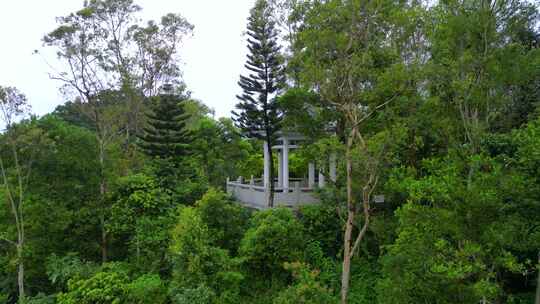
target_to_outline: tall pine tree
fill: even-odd
[[[266,141],[269,147],[269,159],[273,157],[271,148],[276,140],[276,134],[280,130],[281,114],[278,108],[276,97],[285,82],[283,68],[281,63],[280,48],[277,42],[278,33],[275,23],[272,19],[272,12],[267,0],[258,0],[251,10],[247,28],[249,53],[245,67],[252,72],[245,76],[240,76],[239,85],[244,92],[236,97],[241,101],[236,106],[239,112],[233,111],[233,119],[238,127],[250,137]],[[268,206],[273,207],[274,182],[273,164],[270,160],[270,191],[268,191],[267,202]]]
[[[192,137],[191,133],[188,129],[186,123],[189,118],[189,114],[185,112],[183,102],[187,100],[187,96],[183,94],[174,94],[171,89],[163,91],[164,93],[156,97],[150,107],[150,111],[147,115],[147,125],[144,129],[144,133],[140,138],[139,146],[146,155],[155,158],[175,162],[190,154],[189,146],[192,141]]]

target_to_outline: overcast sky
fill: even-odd
[[[167,12],[179,13],[195,26],[193,36],[185,41],[181,49],[185,82],[195,98],[199,99],[216,111],[217,117],[229,116],[236,102],[235,95],[240,92],[237,83],[240,74],[243,70],[246,52],[245,38],[242,34],[245,30],[248,14],[255,0],[236,0],[230,1],[213,0],[134,0],[143,8],[142,19],[158,19]],[[58,91],[59,83],[48,78],[49,67],[45,61],[54,63],[55,57],[50,51],[41,56],[32,54],[35,49],[43,51],[41,38],[56,27],[55,17],[66,15],[81,8],[84,0],[18,0],[16,1],[4,1],[0,6],[0,86],[15,86],[26,94],[32,106],[33,112],[40,115],[50,112],[58,105],[64,102],[65,98]]]

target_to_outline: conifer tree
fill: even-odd
[[[192,140],[191,132],[187,128],[186,122],[189,118],[189,114],[185,112],[183,102],[187,100],[187,96],[183,94],[176,94],[170,90],[164,90],[163,94],[156,97],[150,108],[151,111],[147,114],[147,125],[144,129],[144,134],[140,137],[140,141],[139,145],[142,151],[148,156],[165,160],[177,160],[189,154],[189,146]]]
[[[246,76],[241,75],[238,83],[244,92],[236,97],[241,101],[236,106],[239,112],[233,111],[233,118],[237,126],[250,137],[266,141],[268,145],[269,157],[272,161],[272,146],[276,139],[276,134],[280,129],[281,114],[278,107],[276,97],[285,82],[283,68],[281,63],[280,48],[277,42],[278,33],[275,23],[272,19],[272,11],[266,0],[258,0],[251,11],[247,26],[248,44],[249,53],[245,67],[251,72]],[[267,198],[267,205],[273,207],[274,178],[273,173],[273,163],[271,160],[269,173],[270,187]]]

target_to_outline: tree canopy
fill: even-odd
[[[0,302],[10,304],[134,304],[240,304],[331,303],[382,304],[445,303],[518,304],[540,303],[540,86],[540,6],[527,0],[366,1],[362,0],[256,0],[247,21],[248,54],[233,117],[216,118],[210,106],[193,98],[182,78],[181,41],[194,27],[179,14],[166,14],[158,21],[140,21],[141,7],[131,0],[86,0],[79,10],[58,19],[58,26],[43,38],[44,47],[54,49],[66,70],[50,69],[67,101],[51,113],[39,117],[31,114],[30,101],[18,88],[0,85]],[[307,184],[307,163],[326,168],[331,154],[336,157],[336,178],[324,186],[300,191],[314,191],[319,203],[290,208],[269,206],[263,210],[249,209],[227,190],[227,178],[262,176],[264,141],[273,146],[281,132],[301,132],[308,140],[298,143],[290,164],[297,180]],[[270,184],[273,188],[276,163],[269,148]],[[253,178],[245,191],[260,191],[259,179]],[[330,175],[327,169],[319,170],[322,178]]]

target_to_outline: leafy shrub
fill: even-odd
[[[285,269],[292,271],[295,280],[294,284],[283,291],[277,296],[273,303],[278,304],[326,304],[337,303],[337,299],[332,295],[332,291],[322,285],[318,280],[319,271],[310,270],[306,264],[300,263],[285,263]]]
[[[26,300],[25,304],[55,304],[56,302],[56,297],[53,295],[46,295],[42,293],[40,293],[34,297],[26,299]],[[0,299],[1,301],[1,297]]]
[[[316,269],[320,271],[318,277],[319,281],[330,287],[335,289],[339,288],[341,281],[340,273],[341,267],[340,260],[336,260],[325,255],[318,241],[310,241],[307,245],[304,254],[304,260],[312,269]]]
[[[174,266],[173,277],[173,283],[174,288],[198,288],[201,283],[205,283],[208,287],[213,288],[213,292],[222,293],[226,291],[229,293],[237,291],[241,282],[244,278],[237,270],[239,262],[235,259],[231,258],[226,250],[220,248],[213,245],[213,237],[205,224],[196,209],[191,207],[186,207],[181,210],[177,224],[172,232],[172,243],[170,247]]]
[[[215,298],[215,294],[212,289],[204,285],[200,285],[195,288],[184,288],[172,291],[171,298],[173,304],[211,304],[214,298]]]
[[[342,225],[336,211],[336,207],[320,204],[322,205],[307,205],[300,208],[299,213],[299,219],[304,228],[307,240],[319,242],[321,248],[325,254],[331,257],[335,257],[339,252],[342,245],[342,238],[341,234],[342,230]]]
[[[0,293],[0,302],[3,303],[8,303],[9,296],[6,294]]]
[[[46,264],[48,278],[53,284],[57,284],[65,287],[70,279],[76,279],[87,278],[94,274],[98,270],[98,266],[93,263],[81,261],[77,254],[71,253],[63,257],[60,257],[54,254],[48,257]]]
[[[291,262],[301,260],[302,254],[305,247],[305,238],[303,232],[303,227],[295,217],[290,209],[282,208],[277,208],[256,213],[252,219],[250,226],[241,242],[239,253],[245,260],[247,266],[256,273],[263,276],[283,275],[282,266],[284,262]]]
[[[68,291],[64,293],[60,293],[57,300],[58,304],[121,304],[126,303],[128,278],[126,274],[122,272],[99,272],[88,279],[71,279],[68,283]]]
[[[368,304],[377,303],[377,295],[376,284],[380,277],[377,267],[379,266],[376,261],[369,261],[369,258],[363,256],[356,260],[355,260],[351,268],[351,281],[349,295],[349,302],[357,304]]]
[[[236,253],[241,239],[246,230],[250,215],[248,210],[233,202],[227,194],[221,191],[212,188],[195,204],[203,221],[208,227],[211,234],[214,238],[215,244],[222,248],[229,250],[232,254]]]
[[[127,249],[129,256],[136,266],[145,272],[153,272],[163,267],[169,236],[168,232],[174,221],[174,206],[169,191],[160,186],[156,179],[142,174],[137,174],[121,178],[118,183],[117,188],[112,197],[111,216],[108,220],[107,230],[116,238],[126,240],[127,246],[117,246]]]
[[[150,274],[145,275],[141,276],[132,282],[127,285],[127,291],[128,295],[129,303],[134,304],[161,304],[166,302],[167,298],[167,289],[164,283],[158,275]]]

